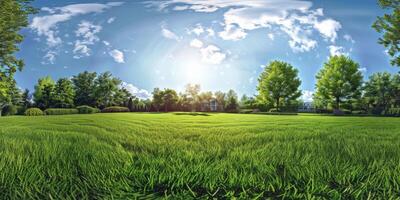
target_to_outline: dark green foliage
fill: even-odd
[[[43,111],[41,109],[37,108],[30,108],[26,110],[25,113],[26,116],[40,116],[44,115]]]
[[[79,114],[91,114],[98,113],[99,111],[99,109],[88,106],[86,105],[82,105],[84,106],[79,106],[75,108],[78,110]]]
[[[74,106],[74,101],[75,91],[73,87],[72,81],[66,78],[61,78],[56,82],[54,92],[53,103],[52,101],[53,106],[51,107],[62,108],[70,108]]]
[[[386,113],[387,117],[388,116],[400,117],[400,108],[389,108],[387,112]]]
[[[4,107],[2,111],[2,115],[5,116],[7,116],[16,115],[18,111],[17,108],[18,110],[17,106],[13,105],[8,105]]]
[[[238,106],[239,108],[238,101],[238,97],[235,91],[231,89],[231,91],[230,89],[226,95],[225,106],[225,111],[230,112],[238,112]]]
[[[96,107],[103,108],[109,106],[115,105],[115,101],[116,99],[114,94],[116,94],[119,90],[119,85],[121,84],[121,80],[112,76],[113,75],[109,72],[105,72],[105,73],[100,74],[95,81],[95,85],[96,85],[94,92],[94,98],[96,101]]]
[[[94,106],[96,105],[95,92],[96,87],[95,80],[97,76],[96,72],[91,73],[86,71],[82,72],[84,73],[80,73],[72,78],[73,86],[74,84],[75,93],[75,97],[74,101],[75,105],[85,105]]]
[[[384,35],[379,39],[379,43],[383,45],[384,47],[388,49],[388,54],[393,58],[391,64],[396,66],[400,66],[400,0],[379,0],[379,4],[382,8],[387,10],[391,12],[391,13],[385,15],[377,19],[373,26],[378,32]]]
[[[73,114],[77,114],[79,113],[77,109],[58,108],[51,108],[47,109],[43,112],[47,115],[64,115]]]
[[[53,104],[55,95],[54,91],[55,87],[55,83],[53,79],[49,76],[39,79],[37,85],[35,85],[35,91],[33,95],[36,106],[42,109],[50,108]]]
[[[101,112],[106,113],[121,112],[130,112],[129,108],[125,107],[113,106],[111,107],[107,107],[101,110]]]

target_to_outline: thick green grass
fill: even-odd
[[[229,198],[236,197],[242,199],[256,198],[341,199],[400,199],[400,119],[393,118],[309,116],[280,116],[225,114],[198,114],[180,113],[158,114],[125,114],[109,114],[0,118],[0,199],[116,199],[157,198],[185,199],[198,198]]]

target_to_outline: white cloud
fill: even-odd
[[[225,59],[226,58],[226,54],[222,53],[220,49],[217,46],[213,45],[208,45],[207,47],[200,49],[200,52],[202,56],[202,61],[208,64],[221,64]]]
[[[131,94],[140,99],[147,99],[151,98],[151,93],[146,90],[142,89],[140,89],[132,84],[124,82],[122,82],[120,87],[123,88],[127,89]]]
[[[96,34],[100,32],[103,28],[99,25],[94,25],[93,23],[86,21],[82,21],[80,22],[82,23],[78,24],[78,28],[75,32],[76,36],[80,38],[81,39],[76,40],[74,46],[73,53],[75,54],[73,58],[78,59],[85,56],[90,56],[91,52],[91,50],[88,45],[92,45],[94,44],[100,40]]]
[[[116,49],[115,49],[111,51],[110,50],[109,54],[112,58],[113,56],[114,61],[118,63],[122,63],[126,62],[124,60],[124,54],[123,52]]]
[[[220,32],[219,31],[219,35],[222,39],[227,40],[231,40],[235,41],[243,39],[247,36],[247,33],[241,28],[234,25],[226,25],[224,29],[224,31]]]
[[[39,36],[45,36],[49,47],[53,47],[58,45],[62,43],[61,37],[57,36],[58,30],[57,26],[59,23],[67,21],[76,16],[81,15],[92,13],[99,13],[114,6],[119,6],[123,4],[122,2],[111,2],[104,4],[97,3],[77,4],[73,4],[62,7],[58,7],[50,8],[46,7],[42,8],[42,11],[48,12],[50,15],[38,16],[34,17],[29,27],[33,30],[36,31]]]
[[[164,26],[162,26],[162,36],[168,39],[179,41],[180,41],[180,39],[175,33],[168,29]]]
[[[305,102],[313,102],[313,99],[314,91],[304,90],[302,92],[301,100],[303,100]]]
[[[215,31],[211,28],[209,28],[205,31],[207,31],[209,37],[211,37],[215,36]]]
[[[343,37],[345,40],[350,42],[354,44],[355,42],[351,35],[347,34],[346,33]]]
[[[362,73],[366,73],[367,72],[367,68],[366,67],[363,67],[359,68],[359,71]]]
[[[270,33],[269,32],[268,36],[270,40],[274,40],[275,38],[274,34]]]
[[[335,41],[337,37],[337,31],[341,29],[341,27],[342,27],[340,23],[332,19],[327,19],[320,22],[317,22],[314,26],[324,37],[328,39],[332,42],[336,42]]]
[[[189,32],[196,34],[198,36],[203,33],[205,32],[205,31],[202,25],[201,24],[197,24],[195,28],[194,28]]]
[[[165,0],[163,1],[148,1],[149,6],[155,6],[162,10],[169,9],[169,7],[176,4],[180,4],[179,10],[191,10],[197,12],[214,12],[220,9],[225,9],[223,26],[224,30],[218,34],[223,40],[239,40],[244,39],[249,31],[261,28],[274,28],[274,26],[286,33],[289,37],[288,43],[294,52],[303,52],[312,50],[318,45],[316,40],[311,38],[314,32],[318,33],[323,37],[333,42],[336,40],[338,31],[341,27],[340,23],[332,19],[320,19],[324,16],[322,8],[312,9],[312,1],[284,0],[248,0],[244,1],[216,0],[211,1],[205,0]]]
[[[53,51],[50,50],[50,52],[49,50],[43,58],[45,60],[40,63],[44,64],[54,64],[56,56],[57,56],[57,52]]]
[[[108,19],[107,22],[109,24],[110,24],[114,22],[116,18],[114,17],[112,17]]]
[[[190,46],[195,48],[199,48],[203,47],[203,42],[198,39],[194,39],[190,42]]]
[[[103,44],[106,46],[110,46],[110,43],[107,41],[103,41]]]
[[[328,47],[330,54],[330,56],[338,56],[343,55],[347,56],[350,54],[344,51],[346,50],[343,48],[344,47],[331,45],[329,46]]]

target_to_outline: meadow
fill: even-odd
[[[17,116],[0,118],[0,199],[149,199],[162,198],[177,199],[208,198],[229,199],[233,198],[248,199],[288,198],[293,199],[400,199],[400,118],[368,117],[340,117],[309,115],[287,116],[276,116],[247,114],[169,113],[165,114],[147,113],[119,113],[112,114],[74,115],[30,117]]]

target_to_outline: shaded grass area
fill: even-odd
[[[110,114],[0,118],[0,199],[101,199],[170,198],[174,199],[215,198],[263,199],[268,198],[377,199],[400,198],[400,119],[395,118],[351,117],[328,117],[307,115],[291,116],[248,115],[234,114],[182,114],[178,113],[158,114],[142,114],[126,113],[122,114]]]

